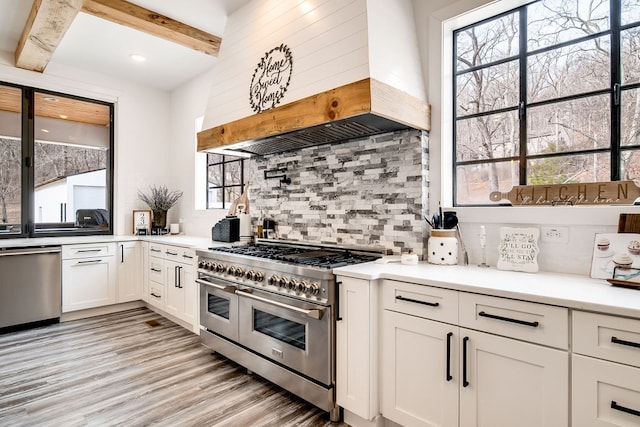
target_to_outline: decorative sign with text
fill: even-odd
[[[633,204],[640,195],[640,188],[632,181],[614,181],[610,182],[580,183],[566,184],[532,185],[515,186],[508,193],[494,192],[490,193],[490,200],[496,202],[507,199],[515,206],[528,206],[587,205]]]
[[[500,243],[498,249],[498,256],[497,269],[504,270],[521,271],[534,273],[538,271],[538,267],[537,256],[539,252],[538,240],[540,232],[538,228],[519,228],[501,227],[500,232]]]
[[[288,46],[282,44],[268,51],[262,58],[255,69],[251,82],[249,101],[254,112],[258,113],[272,108],[279,104],[283,97],[290,83],[292,71],[292,53]]]

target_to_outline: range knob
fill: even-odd
[[[281,288],[285,288],[289,286],[290,280],[286,277],[281,277],[278,282],[278,286]]]
[[[270,285],[277,286],[279,285],[279,281],[280,279],[278,275],[272,275],[269,279],[268,281]]]
[[[207,262],[202,260],[198,262],[198,268],[204,269],[207,264]]]
[[[288,289],[291,290],[295,290],[297,293],[298,291],[298,287],[300,284],[299,280],[293,278],[289,280]]]
[[[223,264],[221,263],[211,264],[211,270],[214,270],[215,268],[215,271],[221,273],[225,273],[226,271],[226,266]]]
[[[236,267],[234,266],[232,266],[227,269],[228,274],[233,275],[235,275],[236,269]]]
[[[255,272],[254,280],[256,280],[258,282],[262,282],[264,279],[264,273],[263,273],[259,271],[257,272]]]
[[[308,294],[315,295],[319,295],[320,291],[320,286],[317,282],[313,282],[306,287],[306,291]]]
[[[244,275],[244,270],[241,268],[236,266],[234,274],[236,278],[242,278]]]
[[[246,272],[246,278],[250,280],[254,280],[255,278],[255,272],[253,270],[249,270],[251,271]]]

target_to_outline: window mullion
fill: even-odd
[[[527,113],[527,9],[524,7],[519,10],[519,74],[520,78],[519,87],[520,106],[519,111],[519,181],[520,185],[527,185],[527,163],[526,159],[527,151],[527,121],[526,117]]]
[[[610,144],[611,148],[610,163],[610,177],[613,182],[621,179],[620,163],[621,155],[620,143],[621,133],[621,117],[622,119],[620,92],[621,78],[621,56],[620,52],[621,48],[621,0],[611,0],[610,7],[611,43],[611,85],[610,90],[611,109]]]
[[[34,161],[35,139],[34,122],[35,118],[34,95],[34,90],[30,88],[24,88],[22,92],[23,96],[22,103],[23,112],[22,113],[22,157],[23,161],[22,166],[22,185],[21,189],[22,193],[21,203],[22,209],[22,235],[31,235],[35,231],[34,186]]]

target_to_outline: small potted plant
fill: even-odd
[[[148,195],[139,190],[138,191],[138,198],[149,206],[153,213],[152,224],[153,228],[166,229],[166,216],[169,209],[174,206],[183,194],[181,191],[169,191],[165,185],[158,186],[152,185],[149,188],[150,190]]]

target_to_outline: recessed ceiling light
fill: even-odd
[[[69,117],[66,115],[62,114],[58,116],[62,119],[66,119]]]
[[[44,97],[43,100],[49,102],[58,102],[58,99],[54,97]]]
[[[129,55],[132,60],[136,62],[142,62],[146,61],[146,57],[142,56],[144,55],[136,54],[131,54]]]
[[[44,133],[49,133],[49,130],[47,129],[42,129],[40,130]]]

